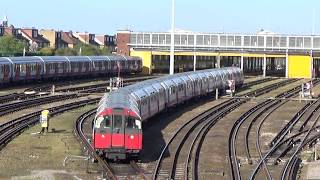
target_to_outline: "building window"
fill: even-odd
[[[38,35],[37,30],[33,30],[32,33],[32,34],[35,39]]]

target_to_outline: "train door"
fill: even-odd
[[[107,116],[99,116],[94,122],[94,144],[95,148],[110,148],[111,144],[111,133],[112,129],[111,128],[111,120],[110,116],[106,115]]]
[[[127,116],[125,122],[125,148],[127,149],[134,150],[138,150],[142,149],[142,134],[141,121],[136,119],[136,118],[129,116]]]
[[[115,109],[114,111],[112,125],[112,138],[111,136],[112,141],[111,144],[113,148],[124,148],[125,143],[124,130],[124,125],[125,119],[123,115],[123,110],[117,110]]]
[[[1,67],[3,67],[2,71],[3,75],[3,79],[4,81],[8,81],[9,79],[9,73],[10,69],[9,71],[9,66],[5,64]]]
[[[37,64],[39,63],[35,64],[35,74],[37,79],[40,79],[41,77],[41,64]]]
[[[70,73],[69,70],[69,66],[68,68],[69,64],[67,62],[63,62],[62,66],[63,64],[63,74],[69,74]]]
[[[90,73],[90,70],[91,62],[83,62],[83,64],[84,68],[83,66],[84,71],[83,71],[86,75],[89,71]]]
[[[31,74],[32,68],[31,70],[32,64],[27,64],[27,63],[23,66],[25,66],[25,79],[32,79]]]
[[[5,65],[1,64],[0,65],[0,85],[4,80],[5,68],[4,70]]]
[[[31,80],[32,79],[36,78],[36,67],[37,63],[33,64],[29,64],[29,69],[28,67],[29,70]]]
[[[15,80],[20,80],[20,68],[21,70],[20,66],[22,65],[18,64],[15,64]]]

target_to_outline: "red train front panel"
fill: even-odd
[[[138,154],[142,148],[142,137],[141,122],[134,113],[129,110],[125,109],[105,109],[104,111],[100,112],[96,119],[95,118],[93,136],[94,148],[101,153],[104,153],[107,158],[114,159],[125,159],[129,156]]]

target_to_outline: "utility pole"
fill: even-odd
[[[170,68],[169,66],[170,70],[170,75],[174,74],[174,39],[175,27],[174,29],[175,23],[175,0],[172,0],[172,14],[171,19],[172,17],[171,22],[171,38],[170,55]]]
[[[313,18],[312,27],[312,35],[315,35],[315,29],[316,15],[316,11],[314,7],[313,10],[313,16],[312,20]]]

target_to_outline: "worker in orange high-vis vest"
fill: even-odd
[[[44,133],[45,130],[45,128],[48,133],[49,123],[49,119],[48,114],[49,116],[49,110],[44,110],[41,112],[40,119],[40,123],[42,128],[40,132],[41,133],[39,134]]]

